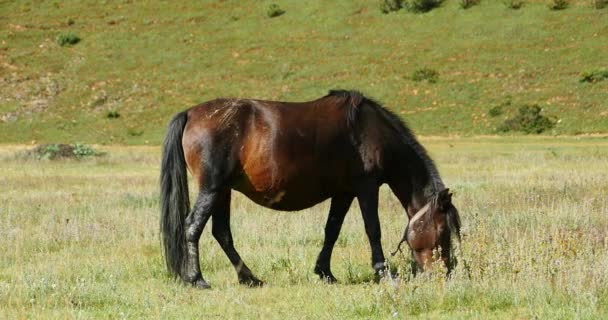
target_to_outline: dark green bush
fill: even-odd
[[[569,5],[569,0],[551,0],[553,1],[549,4],[549,8],[552,10],[562,10],[566,9]]]
[[[81,40],[78,36],[73,33],[69,32],[71,33],[60,34],[57,38],[57,43],[61,46],[73,45],[77,44]]]
[[[597,9],[602,9],[608,6],[608,0],[594,0],[593,3],[594,8]]]
[[[523,0],[503,0],[503,2],[507,8],[511,9],[515,9],[515,10],[519,9],[523,6],[524,2]]]
[[[440,7],[443,2],[443,0],[409,0],[405,3],[405,7],[406,7],[408,11],[416,13],[422,13],[427,12],[435,8]]]
[[[380,0],[379,6],[382,13],[387,14],[391,12],[398,11],[403,7],[402,2],[402,0]]]
[[[607,80],[608,78],[608,70],[594,70],[596,71],[585,72],[581,74],[581,79],[580,77],[579,82],[595,83],[600,81]]]
[[[460,7],[464,9],[467,9],[479,4],[482,1],[480,0],[460,0]]]
[[[498,105],[493,107],[488,110],[488,115],[491,117],[496,117],[501,115],[504,113],[503,106],[504,105]]]
[[[284,14],[286,12],[280,8],[279,5],[272,3],[274,4],[270,4],[267,10],[267,16],[270,18],[272,18],[280,16]]]
[[[411,77],[412,80],[417,82],[426,81],[430,83],[436,83],[438,80],[439,74],[436,70],[428,68],[424,68],[414,71]]]
[[[497,105],[493,107],[488,110],[488,115],[491,117],[496,117],[501,115],[504,114],[505,110],[506,109],[510,108],[512,104],[511,98],[509,95],[506,100],[498,105]]]
[[[111,110],[107,112],[106,117],[106,118],[111,119],[116,119],[120,117],[120,115],[117,111],[113,110]]]
[[[538,134],[554,127],[556,122],[541,114],[542,109],[537,105],[525,105],[520,107],[517,114],[513,117],[506,120],[504,122],[498,129],[499,132],[505,132],[514,131],[523,132],[527,134]]]

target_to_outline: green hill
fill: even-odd
[[[491,134],[522,105],[539,104],[544,114],[557,124],[545,134],[583,134],[608,132],[608,81],[580,82],[581,73],[605,70],[608,66],[608,9],[593,9],[591,0],[574,2],[565,10],[553,11],[546,6],[550,1],[527,1],[520,10],[509,9],[499,0],[483,0],[479,5],[463,11],[456,0],[448,0],[439,8],[423,14],[413,14],[404,10],[382,15],[377,1],[275,1],[285,13],[275,18],[268,18],[267,11],[271,1],[145,1],[0,1],[0,143],[65,142],[159,144],[172,113],[203,101],[219,97],[243,97],[295,101],[312,100],[335,88],[358,89],[403,116],[419,135],[468,135]],[[436,83],[413,81],[412,73],[424,68],[437,71]],[[81,39],[77,44],[60,46],[58,39],[72,34]]]

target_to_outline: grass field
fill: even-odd
[[[0,136],[3,143],[58,142],[79,142],[113,144],[159,144],[171,114],[200,102],[218,97],[245,97],[294,101],[313,100],[333,88],[359,89],[407,118],[417,133],[428,135],[492,135],[497,127],[523,104],[540,104],[544,114],[559,122],[548,134],[583,134],[608,132],[608,80],[592,84],[579,82],[582,72],[608,69],[608,9],[592,9],[592,0],[573,0],[567,10],[551,11],[547,5],[552,0],[526,0],[522,9],[508,10],[501,0],[483,0],[479,5],[465,11],[458,6],[459,0],[447,0],[442,7],[425,14],[411,14],[404,10],[386,15],[381,13],[375,0],[302,1],[296,0],[276,1],[287,13],[271,20],[265,13],[271,1],[181,1],[177,4],[169,1],[0,1]],[[422,68],[430,68],[440,73],[436,84],[411,81],[412,72]],[[58,46],[56,38],[72,32],[83,40],[73,46]],[[492,118],[488,112],[491,108],[505,104],[504,114]]]
[[[0,150],[0,319],[41,318],[131,318],[346,319],[422,318],[427,319],[489,318],[514,319],[605,319],[608,315],[608,138],[527,138],[505,137],[501,138],[439,138],[422,140],[438,163],[446,184],[456,192],[454,201],[462,214],[464,239],[459,249],[460,262],[452,278],[447,281],[440,270],[411,278],[408,256],[394,256],[389,262],[404,275],[400,280],[372,284],[369,251],[360,214],[355,206],[350,211],[333,256],[333,271],[342,284],[325,286],[311,271],[322,242],[328,203],[297,213],[282,213],[262,209],[236,193],[234,197],[232,222],[237,248],[254,272],[268,283],[264,288],[251,289],[239,286],[233,269],[207,228],[201,240],[202,271],[214,288],[203,292],[176,283],[167,276],[160,253],[157,192],[159,147],[104,147],[105,157],[80,161],[26,161],[15,155],[25,147],[4,145]],[[395,248],[406,221],[396,199],[384,189],[380,209],[385,253]]]

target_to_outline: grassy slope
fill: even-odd
[[[461,10],[455,0],[448,0],[442,8],[420,16],[403,12],[381,15],[375,1],[278,1],[287,14],[273,19],[266,18],[266,1],[145,1],[0,1],[0,114],[9,121],[0,123],[1,142],[55,141],[107,143],[159,143],[170,115],[193,104],[220,96],[250,97],[296,101],[314,99],[332,88],[357,88],[404,115],[418,133],[429,135],[459,134],[463,135],[490,134],[506,115],[490,119],[486,114],[488,109],[511,98],[514,102],[507,115],[524,103],[541,103],[546,114],[562,120],[551,133],[564,134],[608,132],[608,81],[592,85],[578,83],[579,72],[606,67],[608,35],[608,10],[592,10],[588,1],[581,1],[567,10],[552,13],[543,1],[530,1],[522,10],[508,10],[498,1],[487,1],[469,10]],[[414,83],[409,78],[412,72],[422,66],[441,72],[438,84]],[[59,47],[55,42],[56,35],[73,30],[83,41],[72,47]],[[106,118],[108,110],[117,110],[121,117],[112,121]]]
[[[448,282],[438,273],[400,281],[395,286],[386,282],[375,285],[367,282],[371,275],[368,245],[359,212],[354,205],[346,220],[335,250],[332,267],[342,284],[329,286],[321,283],[311,271],[323,240],[323,227],[328,209],[328,203],[297,213],[280,213],[261,208],[236,193],[232,203],[232,222],[236,245],[246,262],[268,285],[261,289],[248,289],[238,285],[232,267],[206,227],[201,242],[201,258],[204,275],[215,285],[213,291],[200,291],[182,286],[167,278],[159,251],[157,185],[159,148],[144,147],[107,147],[108,157],[84,161],[49,162],[21,161],[12,155],[19,148],[0,147],[0,319],[39,318],[151,318],[174,319],[192,318],[279,319],[384,319],[388,318],[463,319],[605,319],[608,315],[608,201],[608,139],[542,138],[470,138],[466,139],[432,139],[424,142],[439,165],[445,181],[455,192],[455,203],[462,213],[464,236],[454,277]],[[380,211],[385,252],[394,249],[403,231],[404,217],[397,200],[386,189],[382,191]],[[399,256],[389,259],[405,275],[409,274],[408,256]]]

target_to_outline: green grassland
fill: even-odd
[[[522,104],[539,104],[546,115],[559,122],[548,134],[587,134],[608,132],[608,80],[592,84],[579,82],[581,72],[607,69],[608,9],[593,9],[590,0],[577,0],[567,10],[553,11],[548,9],[549,0],[530,0],[519,10],[508,9],[500,0],[485,0],[471,9],[462,10],[457,0],[447,0],[440,8],[424,14],[413,14],[403,10],[386,15],[381,13],[377,1],[357,0],[323,1],[276,1],[287,13],[272,19],[267,16],[268,1],[5,1],[0,1],[0,136],[4,143],[55,142],[81,142],[111,144],[158,144],[171,114],[197,103],[218,97],[245,97],[299,101],[316,99],[332,88],[359,89],[405,117],[417,133],[425,135],[464,135],[494,134],[497,127]],[[410,78],[413,72],[422,68],[432,68],[440,74],[437,83],[415,82]],[[72,46],[58,46],[57,36],[74,32],[82,41]],[[488,116],[488,109],[509,102],[503,114],[495,117]],[[109,112],[117,112],[120,118],[108,118]]]
[[[159,147],[103,147],[106,156],[85,160],[45,161],[25,160],[17,154],[25,147],[2,146],[0,152],[0,319],[40,318],[151,318],[174,319],[194,318],[277,319],[384,319],[388,318],[455,319],[607,319],[608,307],[608,138],[500,138],[435,138],[422,140],[436,160],[447,185],[455,191],[454,202],[461,212],[463,223],[463,241],[458,250],[460,263],[448,281],[439,270],[411,278],[409,256],[390,257],[390,264],[402,274],[401,280],[372,283],[369,248],[357,205],[350,210],[334,253],[333,269],[341,284],[325,285],[313,273],[313,264],[322,244],[323,228],[328,209],[327,203],[297,213],[282,213],[261,208],[238,194],[233,194],[232,222],[236,246],[255,273],[268,283],[264,288],[248,288],[238,285],[235,272],[207,227],[201,240],[202,271],[214,289],[200,292],[169,279],[160,254],[158,193]],[[385,252],[394,249],[405,227],[405,216],[396,198],[383,188],[380,209]]]

